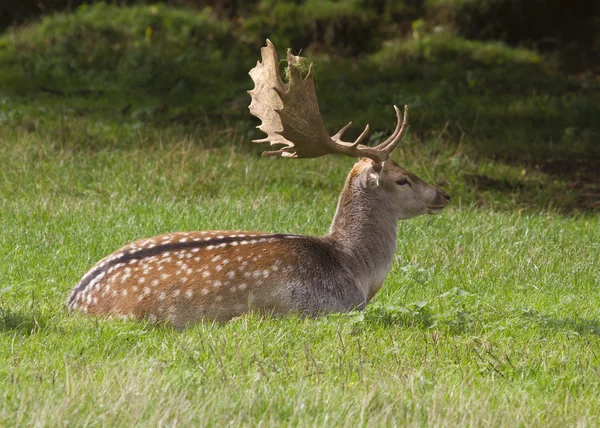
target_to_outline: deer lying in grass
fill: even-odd
[[[368,126],[352,144],[341,140],[349,124],[330,137],[319,113],[311,64],[307,77],[302,78],[298,69],[301,58],[288,53],[289,83],[284,83],[279,74],[279,61],[273,45],[267,40],[267,46],[261,49],[262,60],[249,72],[256,86],[251,92],[250,112],[263,121],[259,127],[268,137],[254,142],[270,142],[284,147],[262,154],[296,158],[307,158],[337,153],[363,158],[354,165],[346,180],[329,233],[322,238],[289,234],[215,231],[174,233],[136,241],[111,254],[93,266],[73,290],[68,301],[68,308],[86,313],[130,317],[181,326],[204,319],[224,321],[253,310],[276,315],[298,312],[309,316],[364,308],[380,288],[391,266],[396,247],[397,221],[425,214],[438,214],[450,201],[449,195],[426,183],[390,159],[391,152],[397,147],[407,128],[407,107],[403,119],[395,106],[398,123],[392,136],[374,148],[360,144],[368,131]]]

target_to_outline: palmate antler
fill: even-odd
[[[283,82],[279,72],[279,59],[272,43],[267,39],[267,45],[261,49],[262,60],[249,73],[256,86],[249,93],[252,99],[249,109],[251,113],[263,122],[258,128],[267,134],[265,138],[252,141],[258,143],[270,143],[270,145],[284,145],[277,150],[264,152],[262,156],[277,156],[297,158],[311,158],[333,153],[339,153],[354,157],[367,157],[379,162],[387,160],[402,138],[408,126],[408,106],[405,107],[403,120],[398,108],[394,106],[397,118],[397,126],[390,137],[374,148],[360,144],[369,131],[369,124],[354,142],[346,142],[340,139],[353,122],[349,123],[332,136],[328,134],[320,113],[314,83],[313,64],[311,63],[307,76],[303,79],[298,68],[303,58],[291,54],[291,50],[286,51],[289,70],[289,83]]]

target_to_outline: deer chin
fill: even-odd
[[[440,214],[444,209],[445,208],[445,204],[444,206],[431,206],[427,208],[427,214],[434,215]]]

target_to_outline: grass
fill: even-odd
[[[145,84],[127,86],[137,68],[89,72],[75,73],[82,81],[59,80],[68,55],[54,58],[36,55],[46,45],[34,39],[38,26],[1,38],[0,64],[0,100],[0,426],[119,425],[348,425],[593,426],[600,423],[597,392],[600,387],[600,218],[595,214],[598,184],[586,178],[593,163],[595,124],[591,120],[559,115],[564,103],[579,102],[582,112],[596,112],[596,92],[580,88],[589,82],[552,74],[533,54],[496,45],[433,38],[391,45],[351,66],[348,60],[324,56],[317,76],[324,111],[334,127],[350,118],[366,118],[382,131],[392,126],[390,103],[404,98],[388,88],[407,88],[414,124],[395,158],[408,169],[452,194],[453,202],[442,215],[401,222],[397,256],[385,284],[366,311],[311,319],[246,316],[225,324],[201,324],[181,331],[151,324],[89,318],[65,312],[64,302],[71,288],[94,262],[123,244],[140,237],[181,230],[239,229],[324,235],[334,214],[338,194],[353,160],[336,157],[302,161],[259,158],[260,149],[248,142],[257,135],[245,107],[248,82],[240,77],[212,87],[212,96],[203,101],[202,92],[173,94],[160,88],[147,96]],[[529,105],[530,124],[507,108],[501,120],[524,125],[498,136],[492,114],[468,107],[476,99],[504,112],[498,105]],[[465,64],[474,68],[479,79],[494,79],[510,91],[481,88],[466,93]],[[71,16],[69,26],[109,23],[105,6]],[[538,147],[556,160],[588,158],[580,170],[552,172]],[[242,55],[234,61],[216,60],[210,67],[232,65],[219,77],[241,76],[241,68],[257,58]],[[543,101],[521,93],[511,83],[534,84],[536,75],[545,88]],[[53,64],[28,84],[20,60]],[[453,102],[472,121],[464,136],[454,134]],[[194,78],[207,64],[192,61],[185,71],[196,89],[205,87]],[[166,9],[166,15],[191,24],[202,19]],[[132,42],[119,58],[137,57],[138,47]],[[517,157],[502,154],[519,145],[526,151]],[[212,111],[214,100],[227,99],[234,92],[236,97]],[[142,21],[153,15],[149,8],[138,11]],[[508,72],[519,64],[521,79]],[[150,44],[141,46],[146,54],[155,52]],[[236,53],[249,48],[236,41]],[[578,128],[563,139],[565,128]],[[166,42],[156,52],[169,51]],[[97,13],[86,22],[85,13]]]
[[[201,142],[172,138],[147,148],[144,140],[131,141],[129,148],[93,151],[65,146],[41,134],[3,129],[0,167],[3,183],[0,210],[0,257],[4,267],[0,272],[0,425],[282,424],[466,425],[594,425],[600,420],[600,407],[594,404],[600,381],[599,260],[600,222],[597,216],[562,216],[552,211],[527,214],[479,207],[462,196],[440,217],[424,217],[401,223],[396,260],[383,288],[366,311],[311,320],[295,318],[271,319],[251,315],[223,325],[202,324],[182,331],[147,324],[91,319],[67,313],[63,303],[71,287],[93,262],[127,241],[169,231],[225,228],[321,234],[326,232],[345,174],[353,161],[339,158],[299,162],[262,159],[237,147],[247,136],[231,137],[234,147],[206,149]],[[425,152],[404,163],[417,173],[438,172]],[[460,195],[460,185],[448,183],[446,190]],[[445,151],[439,157],[462,160]]]

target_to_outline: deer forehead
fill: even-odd
[[[381,173],[384,180],[394,181],[403,178],[408,178],[412,181],[421,181],[421,179],[411,172],[404,168],[394,161],[390,160],[383,163],[383,167]]]
[[[391,160],[377,163],[372,160],[367,158],[363,158],[355,164],[350,173],[351,181],[366,174],[375,174],[379,176],[381,180],[393,182],[401,178],[407,177],[413,180],[420,180],[416,176],[396,163],[397,162]]]

